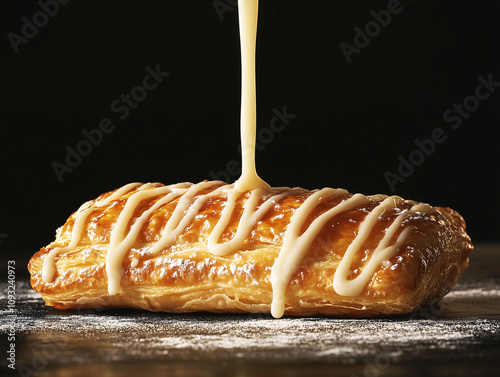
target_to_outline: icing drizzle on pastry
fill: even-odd
[[[305,189],[274,188],[270,190],[254,189],[248,194],[237,191],[233,184],[225,184],[219,181],[206,181],[196,184],[184,183],[160,187],[154,184],[133,183],[122,187],[105,198],[94,203],[86,203],[76,211],[69,246],[52,248],[44,259],[42,277],[45,282],[53,281],[55,273],[55,256],[75,250],[81,240],[88,219],[94,211],[128,194],[125,205],[112,229],[106,259],[106,271],[108,279],[108,293],[112,295],[120,293],[120,282],[123,275],[122,262],[155,210],[177,200],[176,206],[162,231],[161,237],[149,250],[150,254],[157,254],[179,241],[178,237],[195,218],[204,204],[213,197],[227,197],[224,207],[216,224],[209,234],[207,245],[208,251],[216,255],[223,256],[236,251],[245,249],[245,242],[264,215],[287,196],[307,193]],[[358,209],[374,200],[361,194],[350,195],[346,190],[326,188],[312,192],[293,214],[284,234],[281,250],[271,270],[271,282],[273,290],[271,313],[276,318],[283,316],[286,304],[285,300],[287,286],[298,269],[306,253],[322,228],[339,214]],[[358,296],[371,279],[376,270],[395,255],[414,227],[408,226],[401,231],[404,221],[417,212],[429,213],[434,209],[426,204],[418,204],[409,209],[402,209],[386,230],[384,236],[360,274],[353,279],[349,279],[351,274],[350,267],[353,259],[381,217],[388,211],[394,211],[405,201],[396,195],[386,198],[371,211],[361,223],[356,236],[347,249],[332,280],[333,288],[339,295]],[[248,196],[243,205],[243,210],[234,237],[221,244],[220,239],[227,228],[237,201],[242,196]],[[305,224],[318,205],[332,197],[341,198],[340,203],[318,216],[303,230]],[[140,203],[156,199],[155,203],[142,213],[137,214]],[[395,242],[391,244],[398,231],[400,232]],[[130,225],[135,215],[135,221]]]
[[[106,272],[108,279],[108,291],[110,295],[119,294],[121,278],[123,274],[122,265],[125,256],[156,209],[178,200],[174,210],[162,231],[161,237],[150,250],[150,254],[156,254],[177,243],[178,238],[189,224],[193,222],[203,205],[213,197],[223,197],[227,199],[218,221],[208,236],[207,248],[210,253],[221,256],[243,249],[246,241],[263,216],[285,197],[307,192],[299,188],[272,188],[257,175],[255,164],[256,110],[255,87],[255,50],[257,23],[258,0],[239,0],[240,35],[242,58],[242,94],[241,117],[242,175],[233,185],[217,181],[207,181],[196,184],[184,183],[160,187],[156,184],[131,183],[122,187],[100,201],[84,203],[75,213],[70,243],[66,246],[52,248],[44,258],[42,276],[44,282],[53,282],[56,270],[56,256],[75,250],[82,238],[87,221],[95,209],[108,205],[125,195],[129,196],[111,232],[109,246],[106,257]],[[286,307],[286,290],[293,276],[297,271],[306,253],[322,228],[336,216],[344,212],[354,210],[370,202],[371,198],[360,194],[350,195],[346,190],[326,188],[313,191],[293,214],[284,234],[281,250],[271,270],[271,281],[273,292],[271,313],[275,318],[283,317]],[[386,230],[384,236],[361,272],[353,279],[349,279],[352,274],[350,267],[355,256],[378,222],[380,217],[387,211],[393,211],[404,202],[399,196],[386,197],[361,222],[356,236],[347,249],[332,279],[333,288],[341,296],[357,296],[362,292],[380,266],[390,264],[389,260],[394,256],[414,228],[408,225],[401,231],[406,219],[418,212],[429,213],[434,210],[429,205],[420,203],[401,211]],[[243,206],[243,211],[233,238],[225,242],[220,241],[232,218],[237,201],[244,196],[250,193]],[[303,230],[305,224],[318,205],[332,197],[342,198],[339,204],[318,216]],[[152,206],[143,212],[130,224],[141,202],[159,198]],[[135,259],[131,266],[138,265]],[[392,241],[400,230],[395,242]]]

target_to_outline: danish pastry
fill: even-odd
[[[402,199],[397,196],[351,194],[345,190],[329,188],[311,191],[298,188],[257,189],[240,192],[233,185],[218,181],[204,181],[197,184],[185,183],[172,185],[132,183],[83,204],[56,233],[56,240],[32,256],[28,266],[33,288],[42,294],[46,304],[62,309],[102,307],[123,307],[172,312],[188,312],[197,311],[270,313],[277,318],[283,315],[305,316],[317,314],[358,317],[408,313],[443,297],[455,284],[467,266],[472,245],[461,216],[453,210]]]

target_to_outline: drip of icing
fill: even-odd
[[[179,235],[183,232],[185,228],[195,217],[203,205],[212,197],[219,195],[220,193],[229,191],[232,185],[224,185],[206,195],[201,195],[193,202],[195,194],[205,189],[221,183],[220,181],[214,181],[210,182],[203,182],[193,185],[187,191],[180,199],[166,225],[162,232],[162,238],[151,248],[150,253],[154,254],[175,243]]]
[[[76,218],[73,225],[70,244],[64,247],[57,247],[51,250],[45,258],[43,263],[42,272],[42,280],[46,282],[52,282],[55,275],[55,257],[60,254],[74,250],[81,238],[87,218],[93,212],[93,208],[89,208],[91,201],[85,203],[79,208],[75,214]],[[121,197],[141,184],[142,183],[130,183],[117,190],[109,196],[99,201],[94,204],[95,207],[101,207]]]
[[[279,255],[273,266],[271,273],[271,281],[273,289],[273,300],[271,309],[271,313],[274,317],[279,318],[284,314],[285,308],[285,297],[286,289],[293,275],[298,269],[305,254],[316,237],[326,223],[336,215],[344,211],[350,210],[361,204],[365,203],[369,200],[363,195],[357,194],[339,204],[316,218],[302,234],[300,234],[302,228],[305,222],[320,202],[333,196],[348,194],[346,190],[336,190],[329,188],[325,188],[309,196],[306,200],[293,215],[284,237],[282,247]]]
[[[402,211],[386,231],[384,236],[378,246],[374,251],[370,260],[361,273],[355,279],[349,280],[347,278],[352,272],[350,266],[354,257],[368,237],[375,226],[380,216],[386,211],[396,208],[404,200],[397,196],[388,197],[369,213],[360,225],[358,233],[354,240],[347,249],[335,273],[333,283],[334,289],[339,295],[348,296],[356,296],[360,294],[375,272],[375,271],[383,262],[388,260],[396,254],[400,245],[413,228],[408,226],[400,235],[394,245],[388,246],[389,242],[400,227],[408,214],[408,211]]]
[[[429,204],[425,203],[421,203],[414,205],[411,209],[412,212],[419,212],[427,214],[431,213],[435,211]]]
[[[112,295],[118,293],[120,289],[120,283],[123,272],[121,267],[124,256],[130,249],[137,238],[140,231],[152,213],[163,205],[167,204],[173,199],[183,194],[187,190],[180,188],[172,188],[171,185],[154,189],[138,191],[129,197],[124,208],[118,218],[111,233],[110,243],[106,258],[106,270],[108,277],[108,293]],[[145,199],[155,197],[161,195],[166,195],[138,217],[127,233],[126,230],[131,220],[138,205]]]
[[[72,231],[71,240],[68,246],[64,247],[57,247],[51,250],[45,258],[43,263],[42,274],[42,279],[47,282],[52,282],[54,278],[55,274],[55,259],[56,255],[74,250],[81,238],[85,223],[87,218],[93,211],[90,207],[80,212],[79,216],[75,220]]]
[[[238,4],[241,52],[242,83],[241,94],[241,137],[242,159],[242,172],[241,177],[235,182],[235,190],[242,192],[248,191],[259,188],[269,191],[271,190],[270,186],[257,175],[255,164],[256,120],[255,58],[255,52],[258,16],[258,0],[239,0]]]
[[[237,228],[236,233],[232,239],[224,243],[217,243],[227,227],[233,214],[236,201],[242,194],[234,189],[230,191],[226,205],[223,210],[220,219],[209,236],[208,241],[208,249],[213,254],[223,256],[241,248],[251,231],[262,217],[280,200],[286,196],[293,194],[296,191],[290,190],[281,193],[277,190],[263,202],[257,210],[257,205],[261,198],[265,198],[267,191],[260,189],[251,190],[250,198],[244,203],[244,209]]]
[[[144,185],[140,183],[134,182],[136,183],[131,183],[124,186],[117,190],[107,197],[96,202],[95,205],[97,207],[101,207],[110,203],[118,199],[127,193],[131,191],[139,186],[138,190],[142,189]]]

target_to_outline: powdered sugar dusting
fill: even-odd
[[[318,317],[310,318],[289,318],[277,319],[261,314],[233,315],[203,313],[181,314],[158,313],[130,310],[96,311],[60,311],[44,306],[39,294],[31,290],[27,282],[18,282],[18,313],[16,319],[16,330],[27,349],[46,348],[57,349],[57,363],[75,363],[90,359],[104,362],[139,359],[158,360],[183,360],[220,361],[237,359],[246,360],[263,360],[267,362],[318,361],[341,364],[359,363],[363,360],[382,357],[391,362],[401,362],[409,359],[460,358],[474,350],[482,352],[495,352],[494,347],[487,351],[482,348],[485,343],[499,344],[500,338],[500,323],[497,312],[490,305],[498,307],[500,296],[497,280],[492,280],[480,285],[466,281],[457,287],[444,301],[442,306],[411,316],[395,318],[360,320]],[[1,322],[0,329],[5,333],[8,325]]]

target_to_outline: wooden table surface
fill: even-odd
[[[319,317],[299,319],[293,318],[274,319],[269,316],[258,315],[174,314],[127,310],[73,312],[45,307],[43,301],[26,280],[16,281],[17,313],[15,317],[6,317],[6,283],[2,282],[1,335],[0,343],[3,356],[0,363],[2,375],[43,376],[154,376],[158,375],[179,376],[341,376],[474,376],[500,375],[500,244],[479,244],[471,256],[470,266],[454,290],[438,305],[421,309],[416,315],[366,320],[353,320]],[[9,348],[8,333],[13,322],[16,334],[16,371],[10,370],[5,356]]]

